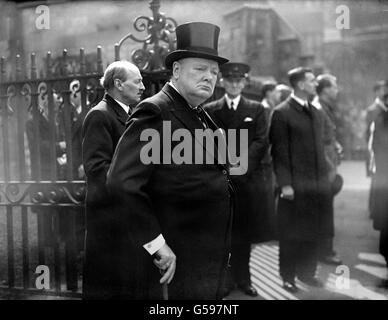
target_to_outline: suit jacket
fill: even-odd
[[[237,129],[237,154],[240,154],[240,138],[239,129],[248,129],[248,169],[245,175],[239,176],[232,176],[232,179],[235,184],[237,192],[237,207],[233,227],[233,241],[248,241],[252,237],[256,237],[257,229],[257,223],[261,199],[257,197],[261,184],[261,168],[260,163],[268,149],[267,128],[268,127],[264,107],[259,103],[241,96],[241,98],[236,111],[229,110],[225,96],[220,99],[207,104],[205,108],[210,114],[218,126],[226,131],[229,129]]]
[[[118,141],[124,131],[128,115],[118,103],[109,95],[105,94],[104,98],[86,114],[82,128],[82,153],[87,185],[86,204],[86,245],[83,284],[83,293],[85,298],[112,298],[120,295],[121,286],[120,281],[116,276],[120,253],[118,244],[121,240],[115,234],[118,222],[112,213],[112,203],[110,198],[107,194],[106,183],[106,176]]]
[[[333,183],[337,171],[337,167],[339,164],[340,160],[337,148],[338,143],[336,137],[336,121],[335,116],[332,110],[332,107],[320,99],[318,99],[318,103],[319,103],[321,107],[320,111],[322,115],[324,126],[323,136],[324,140],[324,148],[325,154],[328,164],[329,176],[329,180]]]
[[[181,129],[187,129],[193,138],[195,129],[204,129],[196,113],[176,90],[167,84],[160,92],[140,103],[132,114],[125,132],[117,147],[112,164],[108,174],[108,187],[117,204],[115,214],[122,224],[122,237],[134,247],[135,254],[126,258],[135,262],[140,268],[126,282],[131,284],[135,290],[135,298],[161,298],[160,275],[151,258],[142,246],[162,234],[177,257],[177,269],[173,280],[169,286],[169,295],[171,299],[215,299],[220,285],[222,272],[226,262],[225,258],[228,253],[230,214],[230,198],[228,168],[218,164],[177,164],[173,163],[143,164],[140,155],[149,141],[141,141],[140,136],[147,129],[152,129],[154,135],[162,138],[154,144],[160,147],[160,155],[172,155],[164,143],[169,138],[163,137],[163,121],[167,121],[171,126],[171,132]],[[179,141],[171,141],[171,151],[178,145]],[[194,161],[194,153],[189,160]]]
[[[313,240],[319,238],[319,221],[322,212],[326,212],[325,206],[328,205],[327,197],[329,193],[328,170],[323,148],[323,123],[322,114],[315,108],[311,106],[311,113],[309,114],[306,109],[290,97],[285,101],[275,108],[271,122],[270,133],[271,150],[278,187],[291,185],[295,193],[295,199],[291,201],[280,198],[278,204],[279,228],[279,237],[288,239]]]

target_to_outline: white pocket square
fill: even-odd
[[[244,120],[244,122],[248,122],[253,121],[253,119],[249,117],[246,117]]]

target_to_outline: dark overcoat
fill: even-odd
[[[321,113],[314,107],[310,108],[310,113],[291,97],[275,108],[272,118],[270,130],[271,154],[272,154],[277,183],[279,187],[291,185],[295,193],[295,197],[292,201],[279,198],[278,205],[279,237],[285,239],[304,241],[314,241],[319,239],[319,218],[326,209],[329,187],[327,171],[327,164],[324,156],[323,143],[323,123]]]
[[[137,299],[160,299],[162,291],[158,269],[153,264],[153,259],[143,246],[162,234],[177,258],[175,277],[168,287],[169,299],[216,299],[229,250],[230,232],[230,200],[228,168],[222,165],[212,164],[194,164],[195,153],[200,151],[205,153],[203,143],[193,138],[195,129],[203,129],[202,123],[195,112],[175,89],[166,84],[160,92],[140,103],[131,116],[126,130],[118,144],[108,176],[107,186],[117,205],[113,215],[121,224],[121,228],[116,231],[127,251],[122,256],[123,273],[121,275],[124,283],[128,284],[128,296]],[[187,162],[179,164],[171,156],[178,145],[182,146],[180,139],[175,138],[170,147],[171,133],[175,136],[181,133],[184,128],[191,138],[185,144],[194,154],[184,152]],[[147,163],[142,156],[150,146],[156,147],[154,155],[161,156],[161,163]],[[132,275],[125,271],[127,263],[138,267]],[[170,131],[163,126],[170,126]]]
[[[317,110],[322,114],[323,126],[323,137],[325,157],[327,164],[328,179],[330,184],[333,184],[337,173],[337,168],[340,162],[340,158],[337,149],[338,143],[336,137],[336,119],[334,111],[334,105],[330,105],[321,99],[317,100],[321,107]],[[334,235],[334,195],[330,196],[330,193],[328,196],[329,204],[324,207],[328,210],[322,213],[320,220],[320,234],[328,238],[332,238]]]
[[[240,154],[240,140],[239,129],[246,129],[248,132],[248,170],[244,175],[238,176],[231,176],[236,188],[236,212],[234,216],[233,231],[233,240],[248,240],[257,238],[261,226],[258,225],[260,210],[260,205],[263,200],[258,195],[262,184],[260,163],[264,156],[268,148],[267,127],[266,117],[264,107],[258,102],[245,98],[242,95],[236,111],[229,110],[225,96],[220,99],[207,104],[205,108],[212,117],[218,126],[226,131],[229,129],[237,129],[237,154]]]
[[[373,220],[373,225],[376,230],[388,230],[388,111],[384,111],[379,107],[375,109],[373,116],[374,128],[372,139],[372,148],[374,156],[376,171],[373,175],[373,189],[371,193],[371,216]]]
[[[128,115],[118,103],[110,96],[106,94],[101,102],[91,109],[86,116],[82,128],[82,153],[87,185],[86,204],[86,229],[85,256],[83,283],[83,293],[85,298],[113,298],[120,295],[121,285],[120,280],[117,276],[118,261],[121,240],[115,233],[117,222],[113,213],[111,198],[107,195],[106,182],[106,176],[113,157],[114,151],[120,137],[124,131]]]

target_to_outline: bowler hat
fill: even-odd
[[[219,27],[213,24],[201,22],[193,22],[180,25],[176,28],[177,48],[166,56],[165,63],[167,68],[171,69],[173,62],[174,62],[180,59],[192,57],[201,58],[217,61],[221,65],[229,61],[228,59],[218,56],[218,40],[220,29]]]
[[[223,78],[246,78],[248,75],[249,70],[250,72],[250,68],[247,64],[243,63],[228,62],[220,67],[220,69]]]
[[[341,190],[343,186],[344,181],[343,180],[342,176],[340,174],[336,174],[336,175],[333,182],[332,181],[331,187],[332,195],[334,196],[338,194]]]

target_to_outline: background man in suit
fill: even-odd
[[[388,93],[385,91],[385,93],[380,99],[376,99],[375,103],[369,109],[370,113],[369,115],[371,123],[370,140],[370,145],[374,163],[373,182],[373,189],[371,193],[370,206],[370,214],[373,221],[373,227],[380,232],[379,247],[379,251],[388,264],[388,202],[387,198],[388,190]],[[380,285],[381,287],[388,288],[388,280],[384,279]],[[388,89],[383,87],[382,87],[381,91]]]
[[[262,220],[260,232],[258,233],[257,242],[267,241],[277,239],[275,200],[275,177],[273,171],[272,157],[270,151],[269,147],[261,163],[261,180],[260,197],[262,200],[260,214],[261,212],[264,220]],[[285,85],[279,85],[274,82],[270,81],[264,83],[261,89],[262,103],[265,113],[268,126],[268,132],[269,130],[269,124],[274,109],[281,101],[281,95]]]
[[[271,122],[270,133],[271,150],[277,182],[280,189],[280,198],[278,202],[279,238],[279,266],[284,288],[292,292],[298,291],[295,282],[295,276],[307,284],[318,287],[322,286],[321,281],[315,277],[317,262],[317,243],[319,231],[319,218],[321,211],[327,201],[329,186],[327,179],[327,167],[323,147],[323,125],[320,112],[316,108],[312,107],[309,101],[316,93],[316,78],[310,69],[300,67],[289,71],[289,81],[294,91],[288,99],[275,108]]]
[[[369,202],[368,204],[370,213],[372,213],[371,207],[372,207],[373,196],[375,179],[375,173],[376,169],[375,165],[374,154],[372,144],[373,133],[375,125],[374,121],[381,113],[384,108],[384,97],[388,92],[388,85],[386,81],[380,80],[375,83],[374,86],[375,99],[373,103],[367,108],[366,115],[366,129],[365,136],[368,148],[368,151],[366,165],[366,172],[368,177],[371,176],[371,183],[369,195]]]
[[[375,100],[371,105],[367,107],[366,120],[366,131],[365,138],[366,136],[366,141],[369,147],[369,151],[367,161],[367,176],[373,176],[374,166],[373,152],[371,148],[371,140],[373,133],[373,128],[372,124],[377,116],[381,113],[380,112],[384,107],[384,97],[388,92],[388,85],[386,81],[380,80],[375,83],[373,88],[375,95]]]
[[[239,133],[241,128],[248,130],[248,169],[245,175],[237,176],[232,176],[232,180],[235,184],[237,205],[233,223],[231,268],[233,279],[233,286],[236,284],[246,294],[252,296],[257,296],[256,290],[252,287],[250,277],[249,265],[252,237],[257,231],[259,208],[261,199],[257,196],[261,187],[260,174],[260,162],[264,156],[268,146],[266,133],[267,127],[266,118],[263,106],[258,102],[244,98],[241,94],[245,86],[249,70],[249,66],[242,63],[227,63],[221,67],[222,78],[221,83],[225,90],[226,94],[222,98],[207,105],[206,108],[218,126],[226,131],[229,129],[237,129],[237,141],[240,141]],[[243,152],[240,148],[239,143],[237,143],[237,153]],[[230,289],[228,287],[226,295]]]
[[[195,164],[196,148],[188,147],[195,151],[181,164],[171,161],[174,148],[178,145],[180,141],[170,141],[171,135],[184,129],[188,131],[193,143],[195,130],[207,128],[214,130],[218,128],[200,106],[205,101],[213,94],[220,65],[228,60],[218,56],[217,49],[219,28],[213,24],[195,22],[178,26],[176,30],[177,48],[166,57],[165,64],[172,72],[172,78],[159,93],[141,102],[132,114],[125,132],[117,147],[111,167],[108,173],[108,187],[116,202],[115,216],[121,223],[122,228],[118,236],[124,235],[124,246],[130,247],[132,251],[123,256],[123,263],[133,263],[137,268],[133,274],[127,273],[128,297],[138,299],[162,299],[162,289],[159,284],[168,285],[168,294],[170,299],[213,299],[220,298],[222,275],[228,261],[229,248],[230,202],[228,167],[215,161],[211,163]],[[142,149],[152,142],[155,147],[160,147],[160,160],[146,164],[142,159]],[[154,139],[148,142],[141,138],[144,131],[152,129]],[[170,134],[163,129],[167,123],[171,128]],[[198,140],[196,145],[205,150],[203,142]],[[166,136],[168,141],[158,139]],[[163,276],[158,273],[161,269]]]
[[[340,157],[343,149],[337,139],[336,130],[338,120],[336,103],[338,94],[338,87],[336,77],[330,74],[322,74],[317,77],[317,96],[314,100],[313,104],[322,112],[324,123],[324,149],[326,158],[328,165],[328,176],[329,182],[333,187],[338,179],[343,179],[338,176],[337,168],[340,163]],[[328,264],[337,265],[343,264],[337,256],[333,248],[334,228],[334,192],[330,192],[328,196],[327,210],[321,215],[320,230],[320,238],[318,252],[320,261]]]
[[[144,87],[141,74],[137,67],[128,61],[116,61],[108,66],[101,81],[106,93],[102,101],[90,110],[85,118],[82,129],[82,143],[83,163],[86,176],[87,187],[86,204],[86,239],[83,284],[83,294],[85,299],[109,299],[119,297],[121,292],[121,282],[120,275],[116,270],[120,267],[119,262],[122,239],[117,236],[116,231],[120,222],[115,220],[112,210],[112,203],[106,188],[106,178],[116,145],[125,128],[125,124],[128,119],[128,114],[133,106],[140,100]]]

